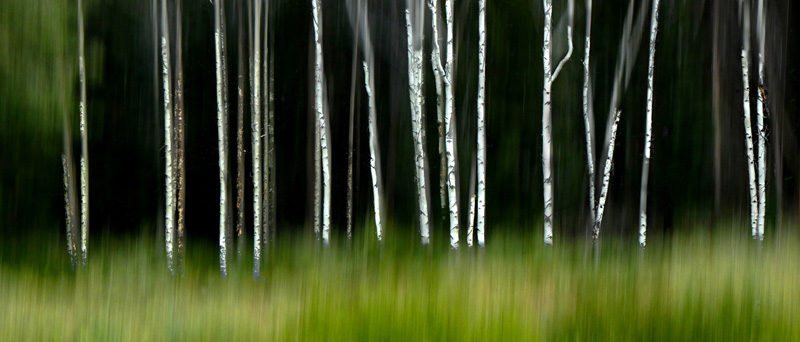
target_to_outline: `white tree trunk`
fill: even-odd
[[[269,62],[269,36],[270,0],[265,0],[263,51],[263,74],[262,92],[263,109],[261,112],[260,119],[263,123],[263,133],[261,136],[263,140],[263,148],[259,151],[262,164],[262,180],[261,184],[262,196],[261,208],[262,212],[261,225],[263,233],[262,241],[265,247],[268,245],[272,238],[269,226],[270,216],[269,206],[271,201],[267,185],[269,181],[269,152],[271,148],[269,137],[269,119],[267,114],[270,109],[270,105],[268,98],[269,81],[270,77]]]
[[[649,51],[648,74],[647,105],[646,114],[646,132],[641,182],[639,225],[639,243],[643,249],[646,245],[646,239],[647,217],[646,212],[648,179],[649,173],[650,154],[652,137],[652,118],[653,96],[653,83],[654,61],[655,54],[658,19],[658,12],[659,0],[653,0]]]
[[[750,99],[749,70],[749,63],[748,59],[750,46],[750,9],[744,0],[740,1],[740,10],[742,11],[743,39],[743,44],[741,56],[742,65],[744,121],[746,149],[748,166],[748,181],[750,198],[751,224],[751,235],[754,240],[758,237],[759,202],[756,182],[754,146],[753,142]]]
[[[79,66],[80,88],[80,130],[82,145],[82,151],[80,161],[81,177],[80,175],[81,191],[81,256],[83,267],[86,268],[87,262],[88,235],[89,223],[89,178],[88,171],[89,167],[88,156],[88,138],[87,117],[86,82],[85,53],[84,55],[84,30],[82,2],[78,0],[78,28],[79,50]]]
[[[621,113],[618,109],[614,116],[614,120],[609,141],[609,146],[607,152],[607,156],[604,168],[602,185],[599,199],[597,207],[597,211],[596,218],[593,225],[593,241],[595,242],[598,240],[602,222],[603,215],[609,187],[611,171],[613,164],[613,155],[618,125]]]
[[[766,105],[763,88],[764,82],[764,64],[765,42],[765,17],[764,0],[759,0],[757,12],[757,32],[759,41],[758,66],[759,87],[758,96],[759,101],[757,109],[758,150],[758,209],[757,232],[757,239],[762,242],[763,240],[765,222],[766,200],[766,127],[764,123],[765,109]]]
[[[435,81],[435,86],[437,97],[437,114],[439,146],[440,172],[440,201],[443,217],[446,208],[448,191],[447,190],[447,160],[445,142],[445,126],[444,117],[445,113],[444,84],[443,86],[444,70],[442,66],[440,47],[440,38],[438,30],[438,20],[439,18],[436,7],[436,0],[429,0],[428,5],[432,12],[432,27],[434,39],[431,57],[431,63]]]
[[[445,87],[445,127],[447,160],[448,188],[450,232],[450,245],[452,249],[458,249],[459,245],[458,202],[456,176],[456,166],[457,150],[454,141],[456,135],[453,72],[454,65],[453,24],[453,0],[446,0],[445,15],[447,24],[446,43],[446,59],[444,79]],[[436,4],[433,5],[434,19],[436,16]]]
[[[485,111],[486,55],[486,0],[478,0],[479,12],[478,24],[479,28],[478,62],[479,66],[478,83],[477,128],[478,132],[477,151],[477,238],[479,247],[485,247],[485,201],[486,169],[486,142]]]
[[[595,189],[595,179],[593,138],[594,124],[590,90],[590,62],[591,32],[592,0],[586,0],[586,28],[585,47],[584,70],[583,103],[583,109],[587,157],[587,166],[589,185],[589,200],[591,221],[594,225],[596,218]],[[596,241],[599,231],[593,230],[593,236]]]
[[[173,155],[172,146],[173,139],[172,134],[172,102],[170,81],[171,77],[169,48],[170,50],[168,16],[166,0],[162,0],[162,39],[161,43],[162,55],[162,75],[163,85],[165,130],[166,186],[166,229],[165,234],[167,261],[169,271],[171,275],[174,275],[174,255],[173,251],[174,247],[174,190],[174,173],[172,159]]]
[[[216,85],[217,107],[218,139],[219,161],[220,199],[219,237],[220,259],[220,270],[223,278],[227,277],[227,243],[226,239],[227,213],[227,165],[226,128],[224,96],[224,89],[223,66],[225,62],[222,51],[222,29],[220,10],[220,0],[214,0],[215,44],[216,68]]]
[[[408,49],[408,64],[410,104],[412,119],[412,135],[414,142],[417,187],[418,193],[420,231],[422,244],[427,245],[429,241],[429,224],[427,192],[425,170],[425,150],[423,144],[423,137],[424,123],[422,120],[423,101],[422,90],[422,47],[420,42],[419,48],[415,48],[415,39],[414,32],[410,10],[412,0],[410,0],[405,15],[406,21]],[[419,20],[416,15],[414,20]]]
[[[320,144],[322,163],[323,186],[324,186],[323,192],[322,235],[323,245],[327,246],[329,242],[330,220],[330,197],[331,193],[330,174],[330,164],[328,146],[328,128],[326,124],[326,120],[325,111],[323,107],[323,67],[322,44],[322,22],[321,3],[317,0],[312,0],[312,8],[314,24],[315,42],[315,105],[320,133]]]
[[[262,119],[261,110],[261,38],[260,34],[261,28],[261,8],[262,4],[261,0],[254,0],[254,24],[253,28],[254,32],[253,49],[253,82],[254,86],[252,90],[253,96],[253,111],[251,119],[252,131],[251,130],[252,148],[253,190],[253,213],[254,235],[254,264],[253,273],[255,278],[260,277],[261,246],[262,248],[262,224],[261,220],[262,210],[262,201],[261,197],[262,193],[261,158],[262,153],[261,142],[262,131],[261,126]]]
[[[573,47],[571,27],[572,21],[572,1],[569,2],[569,18],[570,23],[567,28],[568,34],[568,42],[569,48],[567,53],[559,63],[554,72],[551,73],[551,64],[550,60],[551,46],[552,8],[551,0],[544,0],[544,17],[543,58],[543,73],[544,77],[543,98],[542,123],[543,165],[544,221],[544,245],[553,245],[553,193],[552,186],[553,182],[552,175],[552,144],[551,91],[552,82],[557,78],[564,64],[568,61],[571,56]]]
[[[73,210],[74,206],[73,198],[74,199],[73,180],[71,160],[67,159],[69,154],[65,152],[62,156],[63,179],[64,185],[65,215],[66,234],[68,255],[71,267],[73,271],[77,268],[77,259],[73,234],[75,221],[74,220],[74,214]],[[67,127],[65,129],[65,140],[69,136]],[[65,151],[67,148],[71,149],[71,147],[65,146]]]
[[[322,206],[322,175],[321,156],[320,133],[320,128],[319,121],[316,115],[316,109],[315,111],[315,118],[314,123],[315,127],[314,155],[314,219],[314,229],[315,239],[320,240],[321,236]]]
[[[365,60],[363,64],[364,72],[365,87],[368,98],[369,110],[368,119],[369,139],[370,161],[370,167],[372,182],[377,240],[382,242],[381,201],[381,190],[380,186],[381,182],[380,163],[379,155],[380,151],[376,119],[376,110],[374,97],[372,93],[372,88],[374,84],[374,78],[370,73],[368,64]],[[373,56],[366,57],[371,61]]]

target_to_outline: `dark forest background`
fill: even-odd
[[[654,131],[648,206],[651,236],[722,222],[737,222],[748,235],[749,205],[742,116],[741,35],[737,2],[720,0],[662,0],[655,63]],[[117,0],[85,1],[91,218],[91,239],[120,234],[156,234],[164,192],[163,116],[160,91],[160,59],[155,61],[151,1]],[[62,116],[69,115],[75,156],[79,156],[76,1],[0,1],[0,231],[8,235],[49,231],[64,235],[63,182],[60,156],[63,149]],[[487,233],[541,231],[542,200],[541,169],[542,1],[524,0],[487,0]],[[313,131],[312,110],[311,10],[309,1],[271,0],[270,30],[274,55],[278,234],[310,228]],[[183,29],[186,120],[186,227],[189,238],[213,239],[218,235],[218,165],[212,4],[208,1],[184,1]],[[412,142],[407,73],[404,1],[368,1],[371,32],[376,55],[376,97],[387,215],[396,228],[416,235]],[[767,234],[795,228],[800,201],[800,121],[797,98],[800,82],[796,25],[792,25],[794,1],[767,1],[766,88],[769,107]],[[574,54],[553,87],[553,107],[556,240],[568,237],[584,238],[589,219],[581,95],[585,23],[584,1],[575,2]],[[603,234],[634,236],[637,223],[644,130],[650,2],[636,0],[634,14],[645,5],[645,29],[630,83],[621,100],[622,116]],[[332,134],[332,218],[334,234],[343,236],[346,219],[347,142],[354,35],[345,0],[324,0],[323,5],[324,58]],[[462,213],[466,219],[470,166],[475,147],[477,83],[477,1],[455,0],[456,104]],[[597,147],[602,140],[627,1],[594,1],[592,26],[592,66]],[[359,56],[356,84],[355,215],[359,223],[372,222],[366,102]],[[439,217],[436,102],[433,76],[427,56],[425,74],[427,147],[433,217]],[[226,2],[231,120],[229,147],[235,152],[235,128],[238,20],[233,0]],[[566,1],[554,1],[554,60],[566,52]],[[430,11],[426,11],[426,56],[431,54]],[[245,129],[248,185],[251,167],[249,129]],[[442,243],[446,235],[439,219],[432,238]],[[751,61],[751,84],[756,84],[755,52]]]

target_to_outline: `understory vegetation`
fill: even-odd
[[[182,277],[172,278],[167,271],[160,245],[149,236],[112,240],[95,239],[88,270],[71,272],[63,240],[53,236],[44,241],[31,238],[4,241],[0,253],[0,340],[354,340],[703,340],[800,340],[800,256],[797,237],[784,234],[757,247],[745,226],[717,226],[697,234],[677,234],[639,249],[635,240],[606,238],[597,250],[582,241],[563,241],[551,247],[542,246],[538,232],[527,235],[495,233],[488,238],[487,249],[450,251],[442,245],[425,249],[414,238],[401,236],[388,229],[382,246],[362,236],[353,241],[335,240],[330,248],[323,248],[311,235],[284,236],[267,248],[260,281],[253,281],[251,255],[232,256],[227,280],[220,279],[216,245],[206,241],[189,241]]]

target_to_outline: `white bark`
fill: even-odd
[[[431,64],[435,80],[435,86],[437,97],[437,119],[439,127],[438,129],[440,162],[440,201],[442,212],[444,212],[447,202],[447,160],[445,142],[445,124],[444,119],[445,111],[444,106],[445,106],[443,78],[445,73],[442,65],[440,47],[440,38],[438,30],[438,25],[437,0],[428,0],[428,6],[432,12],[432,26],[434,41],[432,45]]]
[[[68,153],[63,153],[62,158],[63,177],[64,187],[65,213],[66,239],[67,239],[67,249],[71,267],[74,271],[77,267],[77,260],[73,234],[74,230],[73,201],[73,183],[71,170],[72,168],[71,161],[68,161]],[[66,133],[64,137],[68,136]]]
[[[469,248],[473,248],[474,225],[475,221],[476,201],[477,196],[473,194],[470,196],[469,207],[469,225],[467,231],[467,244]]]
[[[486,148],[485,105],[486,43],[486,0],[478,0],[479,12],[478,27],[479,25],[479,56],[478,60],[479,66],[478,83],[477,128],[478,132],[477,151],[477,232],[478,246],[485,247],[485,201],[486,169]]]
[[[325,111],[323,107],[323,67],[322,44],[322,23],[321,2],[318,0],[312,0],[312,9],[314,22],[315,44],[315,106],[320,133],[320,145],[322,162],[323,190],[322,237],[323,245],[327,246],[329,242],[330,222],[330,197],[331,193],[330,174],[330,163],[328,147],[328,141],[329,131],[326,122]]]
[[[223,278],[227,276],[227,262],[226,258],[227,254],[226,228],[227,224],[227,160],[225,107],[224,100],[224,83],[222,67],[225,62],[222,51],[222,32],[220,10],[220,0],[214,0],[215,27],[216,85],[218,136],[219,164],[220,196],[219,240],[220,256],[220,270]]]
[[[765,17],[764,0],[759,0],[757,12],[757,32],[759,41],[758,66],[759,88],[758,95],[757,119],[758,141],[758,209],[757,232],[757,239],[763,242],[764,228],[765,224],[766,186],[766,127],[764,123],[766,101],[763,90],[764,80],[765,27]]]
[[[415,37],[410,10],[411,4],[409,0],[409,9],[406,10],[405,16],[406,20],[407,36],[409,87],[410,104],[412,119],[412,135],[414,142],[415,162],[419,209],[419,218],[421,241],[423,245],[427,245],[429,241],[429,232],[428,205],[425,171],[425,150],[423,144],[423,135],[424,123],[422,119],[423,98],[422,93],[422,47],[419,43],[419,48],[415,48],[414,44],[415,40],[423,40]]]
[[[315,109],[314,118],[315,131],[314,142],[314,206],[314,229],[315,239],[319,240],[321,237],[321,229],[322,214],[321,210],[322,194],[322,177],[321,156],[320,133],[320,126],[316,116],[316,111]]]
[[[174,243],[173,239],[174,235],[174,194],[174,173],[172,159],[173,154],[172,147],[173,138],[172,135],[172,102],[170,81],[171,77],[169,48],[170,50],[169,33],[168,16],[166,0],[162,0],[162,38],[161,42],[162,56],[162,74],[164,98],[165,140],[165,148],[166,168],[165,172],[166,180],[166,229],[165,234],[167,263],[170,274],[174,275]]]
[[[368,96],[369,110],[368,119],[369,139],[370,161],[370,167],[372,182],[377,239],[380,243],[382,239],[381,204],[381,193],[380,188],[381,180],[379,155],[380,151],[376,119],[376,110],[374,97],[371,90],[374,86],[374,78],[370,73],[368,63],[365,61],[363,65],[365,76],[364,76],[366,92]],[[373,58],[369,56],[370,62]]]
[[[758,234],[759,202],[756,182],[754,146],[753,142],[750,103],[749,64],[748,60],[750,45],[750,12],[749,5],[743,0],[739,3],[742,11],[743,37],[743,44],[741,56],[742,65],[744,121],[746,149],[748,166],[748,181],[750,198],[751,224],[751,234],[752,238],[756,239]]]
[[[564,64],[568,61],[571,56],[573,48],[572,41],[572,0],[569,1],[569,17],[570,23],[567,28],[568,50],[566,54],[559,63],[554,72],[551,73],[551,64],[550,60],[551,46],[552,8],[551,0],[543,0],[544,10],[543,65],[544,84],[543,91],[542,127],[543,163],[544,213],[544,245],[553,245],[553,216],[552,164],[551,89],[552,83],[558,76]]]
[[[591,221],[593,225],[596,219],[595,186],[594,153],[593,142],[594,121],[591,101],[590,86],[590,60],[591,32],[592,0],[586,0],[586,29],[585,46],[584,69],[583,104],[583,109],[587,157],[587,166],[589,185],[589,200]],[[596,241],[599,231],[593,231],[594,238]]]
[[[447,24],[446,43],[446,59],[444,79],[445,89],[445,125],[448,181],[448,193],[450,217],[450,245],[452,249],[458,249],[459,235],[457,186],[456,179],[456,164],[457,152],[454,140],[456,135],[454,93],[453,75],[454,61],[453,57],[454,53],[453,36],[453,0],[446,0],[445,15]],[[434,17],[436,17],[436,5],[433,6]]]
[[[254,32],[253,49],[253,82],[254,86],[252,90],[253,94],[253,112],[251,118],[252,157],[253,179],[253,208],[254,240],[254,264],[253,274],[257,279],[260,275],[260,269],[262,238],[261,216],[262,214],[262,201],[261,197],[262,193],[261,160],[262,151],[261,144],[261,123],[262,119],[261,110],[261,45],[260,28],[262,0],[254,0],[254,24],[253,28]]]
[[[653,83],[654,61],[656,42],[658,19],[658,12],[659,0],[653,0],[649,51],[648,74],[647,105],[646,114],[646,132],[642,174],[641,185],[640,202],[639,243],[643,249],[646,245],[646,238],[647,218],[646,214],[647,192],[652,134],[652,118],[653,96]]]
[[[86,82],[85,53],[84,55],[84,29],[82,3],[78,0],[78,23],[79,55],[80,98],[80,130],[82,145],[82,151],[80,161],[81,202],[81,256],[83,267],[86,268],[87,262],[88,237],[89,221],[89,178],[88,171],[89,167],[88,156],[88,138],[87,117]]]
[[[593,230],[593,241],[596,242],[599,237],[605,205],[607,198],[610,180],[610,177],[613,164],[613,156],[618,125],[621,113],[618,109],[614,116],[614,120],[609,141],[609,146],[607,150],[607,156],[604,167],[602,185],[599,200],[597,206],[597,212]]]

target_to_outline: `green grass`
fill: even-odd
[[[677,236],[662,244],[654,240],[643,254],[633,241],[606,239],[597,255],[582,242],[560,241],[555,248],[543,248],[537,236],[492,236],[486,251],[423,250],[408,238],[379,248],[372,242],[356,241],[350,248],[340,241],[324,250],[306,236],[282,239],[268,253],[261,281],[252,280],[251,261],[233,258],[228,280],[220,280],[215,246],[190,240],[184,275],[176,280],[168,276],[160,247],[150,239],[136,238],[92,242],[88,272],[70,273],[62,241],[51,239],[39,244],[27,239],[16,243],[4,242],[0,258],[0,341],[35,340],[191,340],[478,340],[506,341],[527,340],[696,340],[700,341],[761,340],[775,341],[800,340],[800,257],[798,239],[784,236],[777,242],[766,242],[760,251],[748,237],[749,229],[735,228],[739,232]]]

